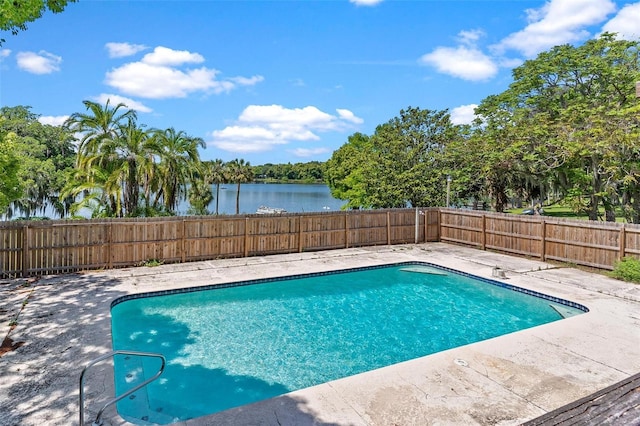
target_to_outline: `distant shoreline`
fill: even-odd
[[[266,179],[254,179],[251,183],[279,184],[314,184],[312,185],[321,184],[326,185],[326,182],[322,180],[315,180],[311,181],[307,180],[281,180],[268,178]],[[226,185],[231,185],[231,183]]]

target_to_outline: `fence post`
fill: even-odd
[[[387,245],[391,245],[391,238],[390,219],[390,212],[388,211],[386,212],[387,230]]]
[[[112,237],[113,229],[112,231],[113,226],[113,222],[110,221],[108,225],[107,232],[107,266],[108,270],[113,268],[112,254],[113,246],[112,248],[113,243],[112,241],[113,235]]]
[[[181,229],[181,263],[185,263],[186,261],[186,243],[185,239],[186,229],[186,220],[184,219],[182,220]]]
[[[426,244],[428,237],[428,219],[427,217],[429,212],[427,210],[423,210],[424,222],[424,241]]]
[[[544,262],[546,259],[546,222],[543,218],[541,221],[541,260]]]
[[[22,244],[22,278],[27,278],[29,270],[29,260],[28,262],[29,256],[29,229],[28,225],[23,225]]]
[[[441,242],[442,228],[442,209],[440,208],[438,208],[437,223],[437,242]]]
[[[248,257],[248,234],[249,222],[249,218],[247,217],[245,217],[245,221],[244,238],[244,257]]]
[[[624,258],[626,249],[626,228],[624,223],[623,223],[620,229],[619,244],[619,260],[621,260]]]
[[[345,217],[344,215],[345,222],[344,220],[345,234],[345,248],[349,248],[349,237],[348,218],[348,214],[345,210]]]
[[[304,217],[305,216],[299,216],[298,235],[298,251],[300,254],[303,250],[303,239],[302,224]]]
[[[486,213],[483,213],[482,216],[482,233],[481,248],[482,250],[486,250]]]

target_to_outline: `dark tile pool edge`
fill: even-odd
[[[110,305],[110,309],[121,303],[131,300],[160,296],[180,294],[250,285],[263,284],[279,281],[285,281],[319,276],[323,276],[354,272],[387,268],[391,267],[415,265],[433,267],[451,273],[479,280],[486,283],[556,303],[562,305],[577,309],[586,313],[590,310],[585,306],[571,301],[502,282],[482,277],[476,275],[423,261],[408,261],[388,264],[377,265],[311,273],[286,276],[282,276],[224,283],[206,285],[202,286],[138,293],[122,296],[113,300]]]

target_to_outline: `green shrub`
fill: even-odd
[[[618,279],[631,282],[640,283],[640,260],[632,257],[625,257],[614,265],[614,269],[611,273],[611,276]]]
[[[163,264],[163,262],[162,260],[154,259],[149,259],[145,261],[141,261],[138,266],[154,267],[159,266]]]

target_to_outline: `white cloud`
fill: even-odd
[[[105,44],[105,48],[107,49],[110,58],[117,58],[122,57],[131,56],[147,48],[146,46],[137,44],[123,43],[110,42]]]
[[[634,4],[629,4],[622,8],[615,17],[606,23],[603,27],[603,32],[616,32],[619,39],[634,40],[640,40],[640,3],[636,3]]]
[[[471,124],[476,117],[474,110],[479,106],[476,104],[470,104],[468,105],[463,105],[452,109],[450,114],[450,118],[452,123],[458,125],[467,124]]]
[[[223,150],[238,153],[271,151],[275,146],[287,144],[293,141],[316,141],[321,139],[317,133],[321,132],[342,131],[353,128],[354,124],[362,123],[362,119],[354,115],[351,111],[344,109],[338,109],[338,115],[332,115],[324,112],[313,106],[291,109],[278,105],[250,105],[244,109],[234,124],[212,132],[212,139],[209,144]]]
[[[263,76],[243,77],[234,77],[222,80],[218,79],[219,71],[211,68],[202,67],[198,68],[179,68],[180,65],[203,62],[204,58],[199,54],[186,51],[178,51],[162,47],[156,47],[153,52],[145,55],[141,61],[128,63],[113,69],[106,74],[105,83],[128,95],[154,99],[173,98],[183,98],[194,92],[199,92],[219,94],[233,90],[240,86],[252,86],[264,80]]]
[[[18,67],[23,70],[35,74],[49,74],[60,70],[59,66],[62,61],[61,57],[45,51],[41,51],[37,53],[33,52],[18,52],[16,56]]]
[[[142,58],[142,62],[151,65],[158,65],[175,66],[187,63],[200,63],[204,62],[204,57],[197,53],[193,53],[186,51],[181,51],[175,50],[161,46],[157,46],[152,53],[148,53]]]
[[[382,2],[384,0],[349,0],[350,2],[358,6],[373,6],[378,4]]]
[[[302,148],[298,148],[296,149],[288,151],[297,157],[304,158],[305,158],[314,156],[327,153],[331,151],[327,148],[318,148],[310,149]]]
[[[459,32],[458,36],[458,40],[463,44],[470,46],[475,46],[476,42],[481,38],[486,35],[485,32],[479,29],[472,30],[466,31],[464,30]]]
[[[518,51],[528,57],[532,57],[541,52],[557,45],[576,42],[588,38],[590,33],[584,28],[599,23],[605,20],[607,16],[617,10],[614,2],[610,0],[549,0],[541,9],[527,9],[528,24],[523,30],[513,33],[492,47],[497,53],[510,49]]]
[[[63,124],[69,117],[68,115],[64,115],[62,116],[40,116],[38,119],[39,122],[45,125],[59,126]]]
[[[249,105],[242,113],[239,118],[240,122],[262,125],[266,125],[271,128],[278,129],[283,128],[292,129],[313,128],[323,130],[328,130],[335,129],[335,117],[327,113],[321,111],[317,108],[313,106],[309,106],[302,108],[289,109],[279,105]]]
[[[434,66],[439,72],[466,80],[475,81],[479,81],[486,80],[496,75],[498,71],[498,67],[495,62],[491,58],[475,47],[459,46],[455,48],[443,47],[436,48],[433,52],[424,55],[419,59],[422,64]]]
[[[120,104],[120,103],[124,104],[127,108],[135,110],[139,112],[145,113],[149,113],[153,111],[153,110],[142,103],[123,96],[112,94],[107,94],[103,93],[93,98],[93,99],[100,104],[105,104],[109,100],[110,105],[114,106]]]
[[[249,78],[245,77],[233,77],[229,79],[231,81],[240,85],[247,86],[252,86],[260,82],[264,81],[264,77],[257,75],[259,76],[254,76]]]
[[[340,117],[341,118],[347,121],[351,122],[355,124],[362,124],[364,120],[360,118],[355,116],[350,110],[342,109],[336,109]]]
[[[11,50],[9,49],[0,49],[0,60],[1,60],[11,55]]]

